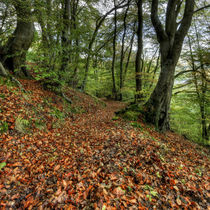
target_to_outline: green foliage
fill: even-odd
[[[115,116],[111,119],[114,121],[119,119],[119,116]]]
[[[171,111],[171,128],[177,132],[181,134],[183,134],[189,138],[199,142],[201,141],[201,127],[199,117],[199,107],[196,105],[194,97],[194,101],[192,95],[182,94],[183,95],[179,95],[175,96],[172,100]]]
[[[36,121],[35,119],[35,127],[39,129],[40,130],[45,130],[46,129],[46,125],[45,121],[41,119],[37,119]]]
[[[123,119],[131,121],[137,121],[139,117],[139,116],[141,113],[141,105],[137,104],[132,104],[130,105],[125,109],[118,112],[117,114],[123,118]],[[137,125],[137,123],[135,124],[134,122],[133,126],[134,124],[134,128],[136,126],[140,128],[140,125]]]
[[[4,94],[0,94],[0,98],[5,99],[5,95]]]
[[[5,121],[0,121],[0,133],[2,133],[2,134],[7,132],[8,130],[8,123]]]
[[[147,185],[145,185],[144,188],[146,190],[148,190],[150,194],[147,195],[147,196],[151,202],[152,199],[152,195],[154,197],[158,197],[158,192],[154,190],[151,186]]]
[[[7,77],[8,78],[2,77],[0,75],[0,85],[6,85],[8,87],[14,87],[14,83],[11,81],[11,79]]]
[[[30,128],[31,128],[31,124],[30,120],[25,119],[20,117],[18,117],[15,122],[15,129],[21,133],[25,133],[29,132]]]
[[[156,174],[158,178],[162,178],[162,177],[159,172],[156,172]]]
[[[1,169],[5,167],[6,166],[6,162],[2,162],[1,164],[0,162],[0,172],[1,170]]]
[[[134,121],[138,120],[139,114],[138,112],[132,111],[126,111],[122,116],[123,119],[131,121]]]
[[[58,119],[61,119],[65,118],[65,113],[61,111],[55,107],[52,107],[50,114]]]
[[[131,122],[130,125],[136,128],[138,128],[142,129],[142,127],[140,123],[136,122]]]

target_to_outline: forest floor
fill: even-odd
[[[138,122],[131,122],[115,117],[114,112],[122,108],[127,104],[111,101],[102,101],[71,89],[65,93],[72,99],[72,105],[65,103],[62,98],[42,89],[39,83],[35,81],[20,80],[27,92],[24,93],[2,79],[0,89],[0,209],[7,209],[128,209],[210,209],[210,187],[209,183],[210,165],[208,150],[172,132],[160,134],[151,126],[144,123],[140,118]]]

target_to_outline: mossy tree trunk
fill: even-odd
[[[6,69],[10,70],[11,72],[20,77],[27,76],[28,78],[29,74],[26,70],[25,66],[24,66],[26,58],[26,54],[33,41],[34,33],[35,29],[34,28],[34,24],[32,20],[31,5],[31,1],[27,0],[17,0],[12,2],[15,8],[17,16],[17,25],[15,30],[11,37],[8,40],[8,41],[4,47],[3,45],[3,52],[1,55],[1,60]]]

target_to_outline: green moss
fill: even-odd
[[[140,104],[130,104],[129,106],[124,109],[121,110],[115,113],[116,115],[121,117],[126,120],[133,121],[137,121],[139,119],[139,115],[142,114],[143,110],[142,112],[142,105]]]
[[[133,121],[134,121],[138,120],[139,112],[131,111],[126,111],[123,115],[122,113],[122,118],[126,120]]]
[[[119,117],[117,116],[115,116],[111,119],[114,121],[119,119]]]
[[[136,128],[142,129],[142,127],[140,123],[136,122],[131,122],[130,125]]]

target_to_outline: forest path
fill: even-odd
[[[67,113],[61,99],[50,92],[43,91],[39,83],[31,81],[21,81],[26,89],[30,91],[30,95],[23,95],[16,87],[9,88],[5,85],[0,86],[1,96],[1,105],[0,120],[8,123],[9,131],[4,134],[0,135],[0,183],[0,208],[28,209],[133,209],[157,208],[157,209],[194,208],[208,209],[208,203],[209,189],[208,176],[210,171],[207,151],[203,150],[198,151],[197,146],[174,133],[159,134],[153,127],[142,122],[131,122],[120,119],[113,120],[114,112],[124,107],[124,103],[113,101],[105,101],[106,107],[101,106],[91,97],[71,89],[69,96],[72,100],[78,113]],[[17,128],[21,126],[21,122],[31,123],[27,133],[17,132]],[[45,122],[47,126],[42,129],[37,128],[37,122]],[[19,126],[15,120],[19,118]]]

